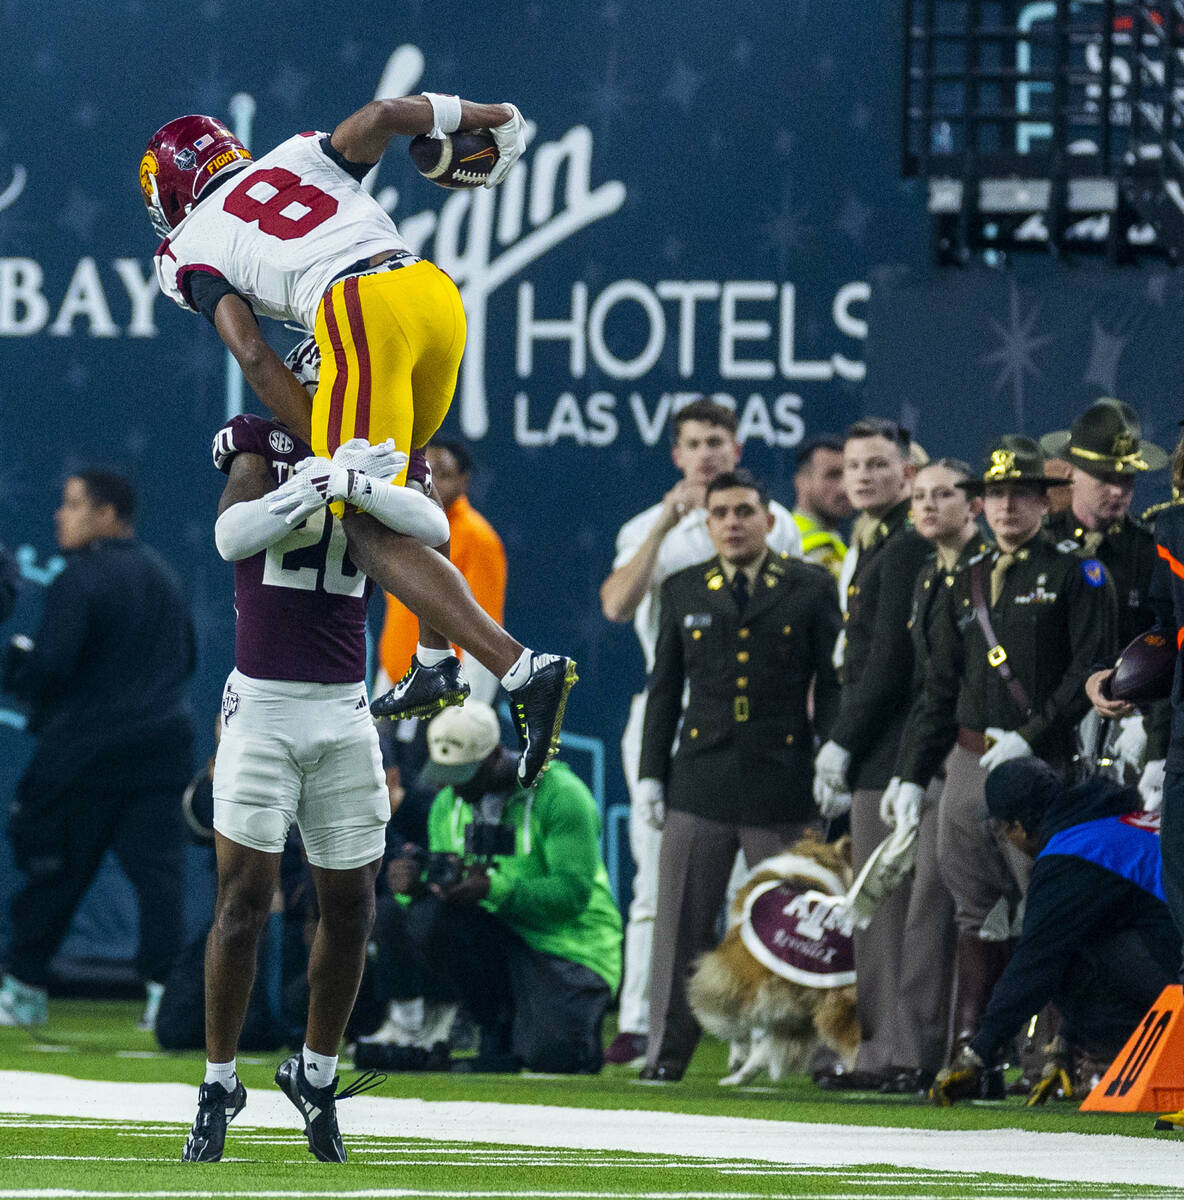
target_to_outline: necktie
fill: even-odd
[[[1094,530],[1086,533],[1083,539],[1083,549],[1086,554],[1094,555],[1105,537],[1104,531],[1098,530]]]
[[[733,578],[732,585],[733,592],[738,611],[742,618],[749,598],[749,581],[745,571],[737,570]]]
[[[852,541],[863,550],[869,549],[875,542],[879,526],[878,520],[866,514],[860,514],[855,523],[852,534]]]
[[[1001,551],[992,568],[990,576],[991,596],[991,608],[996,605],[1002,592],[1007,571],[1015,561],[1015,555]]]

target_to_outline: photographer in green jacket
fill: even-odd
[[[421,777],[432,784],[445,785],[433,803],[428,820],[429,852],[410,847],[387,868],[391,891],[412,896],[410,905],[390,906],[381,916],[375,939],[390,968],[392,998],[463,1002],[481,1032],[480,1051],[470,1070],[531,1070],[555,1073],[593,1073],[601,1069],[601,1023],[620,978],[621,924],[601,855],[599,813],[589,789],[561,762],[554,763],[531,790],[521,789],[516,780],[516,754],[502,745],[497,717],[488,705],[472,699],[435,717],[428,729],[429,760]]]

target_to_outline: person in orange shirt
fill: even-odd
[[[467,495],[473,464],[469,451],[460,442],[438,439],[428,445],[426,452],[435,485],[446,512],[450,531],[449,558],[467,580],[479,605],[499,624],[503,624],[507,568],[506,554],[502,541],[490,523],[472,505]],[[401,678],[409,664],[419,638],[416,617],[395,598],[387,594],[385,622],[379,645],[380,664],[391,681]],[[464,665],[474,697],[493,704],[499,684],[499,679],[470,657]]]

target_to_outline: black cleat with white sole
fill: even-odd
[[[275,1081],[296,1107],[303,1117],[310,1152],[322,1162],[345,1163],[347,1154],[342,1142],[337,1122],[335,1105],[337,1101],[368,1091],[385,1081],[387,1075],[371,1071],[359,1076],[338,1094],[336,1089],[340,1076],[335,1076],[331,1084],[320,1088],[310,1084],[305,1075],[301,1053],[297,1053],[281,1063],[275,1074]]]
[[[240,1080],[231,1092],[219,1083],[203,1083],[199,1089],[198,1111],[183,1150],[182,1161],[205,1162],[219,1162],[223,1155],[227,1125],[245,1106],[247,1092]]]
[[[371,703],[370,712],[373,717],[397,720],[414,717],[429,717],[450,706],[462,704],[470,693],[470,686],[465,678],[460,660],[452,655],[436,666],[424,666],[414,654],[409,669],[394,687]]]
[[[560,735],[568,694],[578,679],[575,660],[562,656],[534,653],[532,657],[530,674],[525,682],[509,694],[511,712],[518,735],[521,750],[518,766],[518,780],[522,787],[529,788],[543,772],[559,747]]]

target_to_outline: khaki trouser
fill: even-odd
[[[953,902],[938,869],[938,797],[941,783],[935,780],[926,796],[918,836],[916,865],[911,879],[906,879],[880,906],[867,930],[856,932],[854,943],[861,1041],[855,1069],[876,1072],[892,1067],[937,1071],[944,1061],[951,995],[955,935]],[[861,789],[854,792],[851,813],[853,864],[857,872],[878,844],[892,831],[879,819],[881,790]]]
[[[718,944],[717,922],[738,848],[742,849],[749,868],[793,845],[809,826],[805,823],[788,823],[771,826],[742,826],[714,821],[679,810],[668,810],[662,832],[659,862],[657,911],[654,929],[650,997],[650,1025],[647,1064],[686,1064],[691,1058],[701,1031],[687,1001],[687,977],[694,960]]]
[[[1001,900],[1005,900],[1011,913],[1026,890],[1031,870],[1030,860],[995,832],[985,806],[985,782],[988,772],[978,764],[978,755],[956,745],[948,758],[946,780],[939,802],[937,854],[941,876],[955,901],[955,916],[958,932],[982,936],[984,921]],[[1008,934],[1003,934],[986,940],[1005,940]]]

